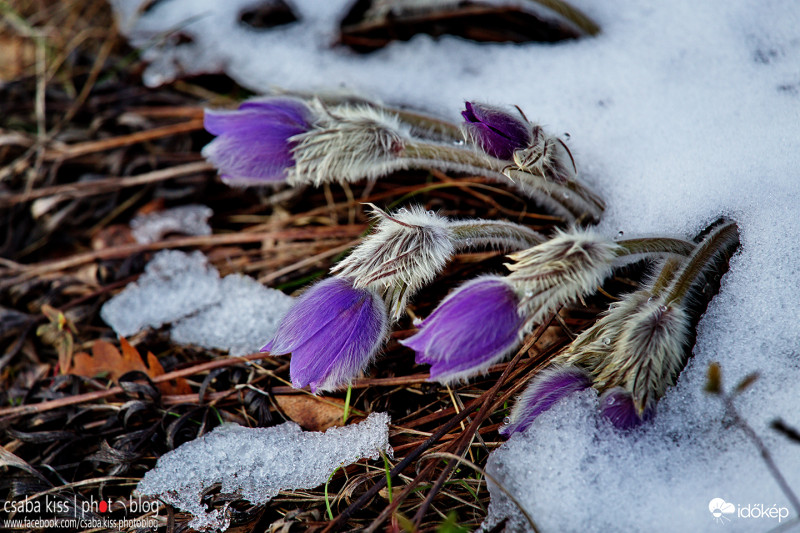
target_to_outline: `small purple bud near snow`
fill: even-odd
[[[288,177],[288,169],[296,165],[291,152],[294,145],[290,138],[307,131],[311,128],[312,112],[302,101],[284,97],[247,100],[235,111],[205,111],[204,128],[217,137],[202,149],[202,155],[217,168],[224,183],[240,185],[281,182]]]
[[[484,276],[472,280],[461,286],[445,298],[429,317],[419,323],[419,332],[399,343],[415,350],[417,364],[431,364],[430,379],[445,383],[461,380],[481,373],[504,356],[517,345],[523,322],[517,311],[518,299],[516,293],[500,276]]]
[[[507,436],[517,432],[524,432],[538,416],[549,409],[561,399],[573,393],[590,387],[592,383],[588,375],[582,370],[576,367],[563,367],[558,366],[545,369],[536,376],[517,400],[511,413],[509,423],[500,429],[500,433]]]
[[[631,394],[627,391],[620,387],[616,387],[603,394],[600,399],[600,408],[601,414],[611,422],[616,428],[625,430],[634,428],[640,425],[652,416],[652,409],[645,409],[640,417],[638,413]]]
[[[261,351],[267,351],[275,355],[291,353],[290,374],[292,385],[298,389],[309,385],[312,392],[335,390],[345,385],[367,367],[378,351],[386,336],[388,323],[386,309],[382,299],[368,289],[354,289],[350,281],[336,277],[332,277],[315,284],[299,297],[297,301],[282,320],[274,337]]]
[[[499,108],[478,103],[465,102],[466,110],[461,113],[465,121],[462,127],[468,139],[488,154],[498,159],[511,160],[515,151],[527,147],[531,140],[530,125],[524,120],[514,116]]]

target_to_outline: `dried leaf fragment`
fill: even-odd
[[[87,377],[107,376],[116,381],[123,375],[132,371],[140,371],[152,378],[165,374],[164,370],[156,357],[148,351],[146,365],[138,351],[125,338],[120,337],[122,353],[112,344],[103,340],[96,340],[92,347],[92,355],[82,352],[74,355],[71,373]],[[158,387],[162,394],[173,395],[188,394],[192,392],[188,383],[183,377],[169,382],[158,383]]]

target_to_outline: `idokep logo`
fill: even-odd
[[[720,498],[713,498],[708,505],[709,510],[713,517],[714,521],[720,524],[724,524],[731,521],[732,518],[751,519],[777,519],[779,523],[784,519],[788,518],[789,514],[789,510],[787,507],[769,506],[762,504],[735,505]]]
[[[726,521],[730,521],[730,518],[724,515],[732,514],[735,513],[735,506],[731,503],[726,502],[721,498],[715,498],[710,501],[708,506],[709,510],[713,516],[715,522],[722,524]]]

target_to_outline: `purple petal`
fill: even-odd
[[[632,396],[629,392],[619,387],[618,387],[605,392],[600,400],[600,409],[603,416],[610,420],[613,425],[619,429],[630,429],[639,426],[645,421],[651,418],[653,414],[652,409],[647,409],[640,416],[634,404]]]
[[[300,297],[281,322],[274,338],[263,348],[274,354],[292,353],[290,375],[294,387],[301,388],[308,385],[312,391],[336,389],[347,383],[368,365],[379,349],[386,334],[387,319],[384,301],[367,289],[354,289],[349,281],[334,277],[322,281],[312,286]]]
[[[450,382],[479,374],[506,354],[518,344],[518,333],[524,322],[517,312],[518,298],[513,290],[501,277],[485,276],[466,283],[450,294],[419,327],[418,333],[400,342],[416,351],[416,363],[421,364],[431,364],[430,379],[442,382]]]
[[[202,153],[219,171],[225,181],[229,183],[272,182],[285,180],[287,169],[295,164],[291,152],[293,145],[290,138],[310,129],[310,111],[301,101],[276,98],[244,102],[237,111],[217,111],[205,110],[204,127],[218,137],[205,147]]]
[[[510,415],[510,422],[499,430],[501,434],[510,435],[516,432],[525,431],[538,416],[549,409],[562,398],[591,386],[591,379],[584,371],[576,367],[551,367],[544,370],[537,375],[518,399]]]
[[[488,154],[499,159],[510,160],[515,150],[526,147],[530,142],[530,127],[526,122],[500,109],[482,104],[466,102],[466,110],[461,113],[465,121],[464,127],[467,134],[480,148]]]

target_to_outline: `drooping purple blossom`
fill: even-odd
[[[509,423],[500,429],[500,434],[509,435],[518,432],[525,431],[538,416],[549,409],[561,399],[573,393],[590,387],[592,382],[589,376],[582,370],[576,367],[562,367],[558,366],[545,369],[536,376],[517,400],[511,413]]]
[[[483,276],[467,282],[445,298],[432,314],[418,325],[419,333],[399,342],[415,350],[417,364],[431,364],[430,379],[444,383],[458,380],[482,373],[492,364],[499,360],[517,345],[523,322],[517,311],[518,298],[514,291],[502,278],[495,276]]]
[[[651,409],[645,409],[641,415],[638,413],[631,393],[620,387],[616,387],[603,394],[600,399],[600,408],[601,414],[605,417],[618,429],[631,429],[640,425],[645,421],[651,418],[653,413]]]
[[[312,392],[333,390],[344,386],[369,364],[383,343],[387,329],[387,314],[383,299],[367,289],[354,289],[350,281],[336,277],[332,277],[315,284],[299,297],[296,303],[282,320],[274,337],[262,350],[276,355],[291,353],[290,375],[293,386],[299,388],[310,386]]]
[[[465,102],[466,110],[461,113],[465,121],[463,125],[464,130],[469,139],[488,154],[499,159],[511,160],[516,149],[527,147],[531,140],[530,126],[527,122],[510,114],[499,108],[478,103]]]
[[[217,137],[202,149],[203,156],[217,168],[224,182],[232,184],[249,184],[281,181],[287,178],[287,170],[295,164],[292,154],[292,137],[305,132],[311,128],[312,116],[311,110],[302,101],[284,97],[256,99],[243,102],[237,111],[205,111],[204,128]]]

